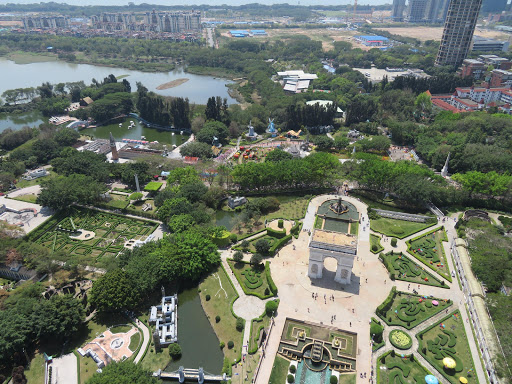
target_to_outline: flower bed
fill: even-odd
[[[412,347],[412,339],[408,334],[403,331],[399,330],[392,330],[389,335],[389,339],[392,345],[397,348],[402,350],[406,350]]]

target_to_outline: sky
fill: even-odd
[[[186,5],[203,4],[220,5],[224,4],[229,5],[238,5],[252,3],[270,4],[281,3],[288,3],[294,5],[298,4],[303,5],[313,5],[317,4],[328,5],[340,5],[353,4],[353,0],[324,0],[320,1],[316,0],[207,0],[209,1],[201,0],[133,0],[134,4],[146,3],[150,4],[173,5]],[[19,4],[36,3],[53,1],[59,3],[66,3],[74,5],[124,5],[128,4],[128,0],[5,0],[5,2]],[[365,5],[379,5],[392,3],[392,0],[359,0],[358,4]]]

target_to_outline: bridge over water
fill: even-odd
[[[166,381],[173,381],[181,383],[194,383],[196,382],[201,384],[204,383],[218,383],[226,381],[230,379],[226,374],[220,375],[214,375],[204,371],[203,368],[195,369],[187,369],[181,366],[177,371],[171,372],[164,372],[159,370],[152,375]]]

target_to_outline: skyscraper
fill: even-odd
[[[403,21],[403,15],[405,8],[405,4],[406,0],[393,0],[392,17],[393,21],[399,22]]]
[[[407,20],[410,22],[423,22],[429,1],[430,0],[409,0],[407,15]]]
[[[459,66],[466,57],[469,51],[479,12],[482,4],[482,0],[451,0],[449,5],[442,38],[435,65],[446,65]]]

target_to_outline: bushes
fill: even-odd
[[[330,384],[337,384],[338,382],[338,378],[336,376],[332,375],[330,378]]]
[[[215,318],[216,323],[219,323],[221,319],[221,318],[218,314]]]
[[[275,230],[269,227],[267,227],[267,235],[268,235],[275,238],[280,239],[286,236],[286,232],[284,229],[280,231]]]
[[[252,265],[257,265],[261,263],[263,258],[261,254],[257,253],[256,253],[251,256],[250,263]]]
[[[177,360],[180,359],[182,354],[182,350],[179,344],[178,343],[174,343],[169,346],[169,354],[173,360]]]
[[[291,233],[290,235],[286,235],[286,236],[282,238],[277,241],[275,241],[269,251],[269,254],[274,255],[277,250],[289,241],[292,237]]]
[[[231,362],[228,358],[224,358],[223,366],[221,374],[222,373],[228,375],[226,376],[231,376],[232,367]]]
[[[277,296],[278,290],[277,286],[275,284],[272,279],[270,269],[269,263],[268,260],[265,264],[265,272],[267,280],[267,282],[272,293],[276,296]]]
[[[276,301],[272,300],[271,301],[267,301],[265,305],[265,309],[267,316],[271,317],[272,316],[274,315],[277,310],[278,306],[278,304]]]
[[[245,322],[243,318],[239,317],[238,317],[236,321],[236,328],[238,331],[242,331],[244,330]],[[229,348],[229,344],[228,342],[228,346]]]
[[[234,342],[232,341],[228,341],[228,345],[227,343],[229,349],[232,349],[234,346]]]
[[[225,347],[225,343],[224,342],[220,342],[219,346],[221,350],[222,349]]]
[[[290,384],[295,382],[295,380],[294,375],[290,374],[287,377],[287,383],[291,383]]]
[[[233,244],[237,242],[238,238],[238,236],[236,234],[232,233],[229,237],[230,240]]]
[[[396,295],[396,288],[397,287],[393,286],[388,296],[381,305],[378,306],[376,312],[379,316],[384,316],[386,312],[390,309],[394,299]]]
[[[295,365],[291,365],[289,368],[289,372],[293,374],[295,374],[296,370],[296,366]]]
[[[205,298],[206,298],[206,301],[210,301],[211,297],[208,293]]]
[[[397,245],[397,239],[393,237],[390,242],[391,244],[391,246],[396,247]]]
[[[254,247],[258,253],[263,254],[267,254],[271,247],[269,241],[265,239],[259,239],[254,243]]]
[[[298,221],[296,221],[296,222],[292,228],[290,230],[290,234],[296,237],[298,237],[302,223],[301,223]]]
[[[372,318],[370,329],[370,335],[376,343],[378,343],[382,342],[382,336],[384,328],[383,327],[376,319]]]
[[[279,228],[283,228],[284,227],[284,223],[283,219],[279,219],[278,222],[278,226]]]
[[[389,335],[389,339],[392,345],[397,348],[402,350],[406,350],[412,347],[412,338],[406,333],[400,330],[392,330]]]
[[[375,244],[374,243],[371,247],[371,251],[374,253],[376,253],[378,250],[378,246]]]
[[[236,262],[241,262],[243,259],[243,253],[239,250],[238,250],[234,253],[233,258],[233,260]]]

